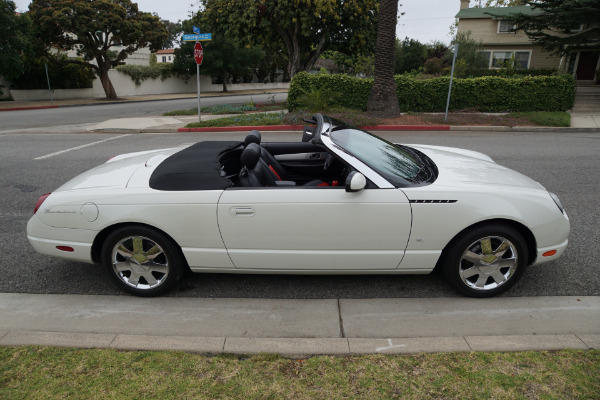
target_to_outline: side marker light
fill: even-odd
[[[57,249],[61,251],[68,252],[74,252],[74,249],[72,247],[68,246],[56,246]]]
[[[552,251],[548,251],[542,254],[544,255],[541,256],[545,257],[549,257],[554,255],[558,252],[555,250],[550,250]]]

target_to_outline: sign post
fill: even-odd
[[[444,122],[446,122],[447,121],[449,105],[451,93],[452,83],[453,79],[454,69],[458,51],[458,47],[459,45],[457,42],[454,46],[454,52],[451,70],[451,74],[449,88],[446,109]]]
[[[201,43],[197,41],[194,47],[194,58],[196,62],[197,68],[197,82],[198,104],[198,121],[201,122],[201,116],[200,93],[200,86],[199,67],[201,64],[203,60],[203,48]]]
[[[212,40],[212,33],[207,33],[201,34],[198,27],[194,26],[193,29],[194,34],[185,34],[181,37],[184,42],[191,41],[195,41],[196,43],[194,47],[194,58],[196,62],[197,68],[197,81],[198,103],[198,121],[201,122],[201,116],[200,93],[200,84],[199,67],[202,63],[203,59],[203,50],[202,45],[199,41],[208,41]]]

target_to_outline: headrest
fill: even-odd
[[[261,146],[255,143],[250,143],[243,151],[241,155],[241,161],[243,165],[249,168],[254,168],[260,158],[261,150]]]
[[[244,141],[244,145],[247,146],[251,143],[261,144],[261,135],[259,131],[257,130],[253,130],[249,132]]]

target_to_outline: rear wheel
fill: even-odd
[[[528,254],[525,239],[517,230],[505,225],[487,225],[478,227],[460,236],[451,243],[445,252],[443,263],[443,270],[446,277],[458,290],[471,297],[489,297],[497,295],[507,290],[515,284],[521,276],[527,264]]]
[[[114,282],[123,290],[134,295],[147,297],[160,295],[173,289],[180,281],[185,270],[185,261],[178,246],[169,238],[157,231],[150,228],[138,226],[140,227],[124,227],[113,231],[105,240],[102,251],[102,263]]]

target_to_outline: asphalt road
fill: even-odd
[[[25,229],[38,196],[53,190],[72,177],[120,153],[155,149],[204,140],[228,140],[243,139],[241,134],[146,134],[124,135],[94,134],[0,134],[0,287],[0,292],[74,294],[121,294],[110,282],[102,269],[96,266],[55,259],[35,253],[26,239]],[[439,133],[387,133],[382,135],[395,142],[433,144],[466,148],[487,153],[498,162],[528,175],[559,195],[569,215],[572,226],[570,244],[562,258],[554,262],[528,269],[520,282],[504,296],[572,296],[600,295],[600,277],[595,249],[600,242],[599,226],[600,164],[600,135],[596,133],[504,133],[482,132],[443,132]],[[439,273],[426,276],[289,276],[212,274],[190,275],[172,296],[253,298],[348,298],[425,297],[452,297],[460,295],[448,286]],[[265,133],[263,141],[300,141],[300,134]],[[73,110],[86,111],[86,106]]]
[[[197,108],[197,98],[183,99],[107,104],[71,107],[63,107],[51,109],[26,110],[6,112],[0,112],[0,132],[21,131],[27,129],[41,128],[55,132],[84,131],[87,125],[105,121],[110,119],[143,117],[160,115],[167,111]],[[258,102],[266,102],[272,99],[276,101],[285,101],[287,93],[270,94],[235,95],[212,97],[202,97],[201,102],[202,107],[224,104],[245,104],[251,101]]]

